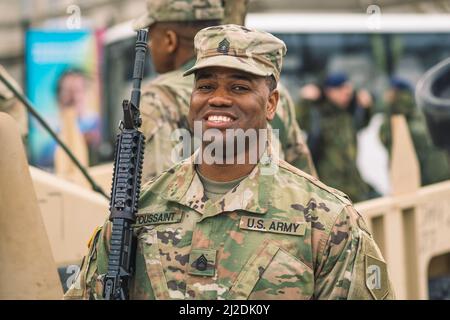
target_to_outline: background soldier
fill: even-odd
[[[369,92],[362,90],[356,91],[345,73],[332,73],[325,79],[322,90],[310,85],[304,88],[304,92],[310,94],[312,99],[304,99],[299,107],[297,115],[300,125],[308,132],[308,143],[319,177],[323,182],[348,194],[353,201],[358,202],[373,197],[374,190],[362,179],[356,164],[357,150],[357,132],[368,124],[372,113],[373,100]]]
[[[222,0],[214,0],[197,1],[189,0],[148,0],[147,5],[147,13],[136,20],[134,25],[135,29],[149,28],[149,44],[151,58],[156,70],[160,75],[143,88],[141,103],[141,113],[143,121],[142,129],[147,141],[143,174],[145,182],[173,165],[172,152],[178,141],[173,141],[172,135],[177,128],[189,129],[186,118],[189,110],[189,101],[194,81],[192,76],[182,78],[182,73],[191,67],[195,61],[195,53],[193,45],[193,39],[196,33],[202,28],[219,24],[223,16]],[[301,130],[295,120],[295,109],[291,99],[286,89],[280,87],[281,93],[280,105],[272,124],[279,132],[282,152],[287,160],[308,173],[316,175],[308,148],[301,134]]]
[[[251,144],[246,144],[244,164],[236,163],[237,153],[232,164],[196,163],[207,143],[203,143],[202,147],[191,157],[177,164],[144,187],[135,229],[138,239],[135,275],[131,282],[131,299],[379,299],[392,298],[393,294],[384,260],[362,218],[354,209],[345,194],[328,187],[282,160],[277,160],[270,144],[263,148],[255,146],[260,161],[255,164],[250,162]],[[195,83],[190,102],[189,123],[192,129],[195,121],[200,121],[204,129],[216,129],[225,137],[225,129],[264,130],[275,115],[279,94],[276,86],[280,76],[282,60],[287,48],[283,42],[270,34],[235,25],[224,25],[204,29],[196,35],[197,62],[185,74],[195,73]],[[107,221],[101,232],[94,237],[77,281],[66,294],[66,298],[102,298],[102,278],[107,270],[108,247],[111,235],[111,224]]]

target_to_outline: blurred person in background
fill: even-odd
[[[308,135],[307,141],[320,179],[325,183],[346,193],[355,202],[362,201],[377,196],[376,192],[361,177],[356,164],[357,150],[357,131],[368,125],[371,117],[374,102],[371,94],[366,89],[356,90],[346,74],[341,72],[336,72],[328,75],[323,83],[322,87],[312,84],[307,85],[301,89],[301,96],[302,100],[297,110],[297,119],[301,127],[305,129]]]
[[[77,158],[84,166],[89,166],[97,162],[95,149],[99,146],[100,140],[99,115],[88,108],[89,106],[89,80],[87,76],[83,71],[76,69],[68,69],[60,75],[57,85],[57,97],[59,117],[59,136],[65,143],[71,147],[72,151]],[[56,173],[69,179],[74,175],[79,174],[78,170],[68,158],[61,147],[57,146],[54,154],[55,168]]]
[[[182,74],[195,64],[194,36],[200,30],[206,27],[219,25],[224,16],[224,9],[221,1],[208,0],[200,3],[192,0],[163,0],[157,1],[147,0],[147,11],[134,22],[134,30],[148,28],[150,57],[156,70],[160,75],[143,87],[140,108],[143,123],[141,128],[146,138],[146,142],[143,171],[143,180],[147,181],[173,165],[172,151],[179,142],[172,139],[172,135],[176,129],[184,129],[189,130],[187,119],[190,97],[194,82],[194,76],[183,77]],[[280,100],[275,117],[271,124],[274,129],[278,128],[282,155],[289,162],[305,172],[315,175],[315,171],[309,151],[296,120],[294,104],[287,90],[283,87],[279,87],[280,95]],[[182,156],[190,156],[189,153]]]
[[[421,178],[421,184],[426,185],[450,179],[450,172],[449,163],[447,160],[445,152],[434,146],[427,128],[425,119],[423,113],[417,108],[414,97],[414,91],[410,83],[403,79],[398,77],[393,77],[390,82],[390,88],[384,93],[385,113],[385,119],[380,129],[380,138],[391,156],[392,139],[391,124],[390,119],[391,115],[401,114],[405,116],[420,166]]]
[[[89,108],[89,92],[91,84],[89,77],[84,71],[76,69],[70,69],[63,72],[58,81],[57,90],[57,95],[59,110],[61,112],[73,108],[76,113],[76,120],[78,127],[82,134],[87,144],[90,151],[94,151],[98,146],[101,140],[99,126],[99,114]],[[93,154],[95,152],[89,152]]]

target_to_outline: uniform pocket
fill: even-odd
[[[261,247],[249,260],[239,275],[236,281],[231,288],[228,297],[230,299],[291,299],[298,300],[311,298],[314,290],[314,283],[313,270],[298,259],[281,248],[275,243],[271,241],[266,241]]]
[[[170,299],[166,278],[164,272],[163,266],[160,257],[160,255],[157,234],[156,230],[154,228],[141,236],[138,242],[142,247],[141,248],[145,262],[146,269],[148,278],[149,278],[154,295],[157,300]]]

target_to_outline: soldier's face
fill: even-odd
[[[387,104],[392,104],[394,102],[395,96],[395,90],[391,89],[389,89],[383,94],[384,102]]]
[[[325,92],[328,99],[332,102],[338,107],[344,109],[348,107],[351,101],[353,93],[353,88],[352,83],[348,82],[336,88],[327,88]]]
[[[86,103],[86,85],[85,80],[83,76],[78,74],[70,74],[65,76],[61,83],[60,87],[59,98],[59,105],[64,108],[71,107],[75,107],[79,109],[83,108]]]
[[[270,91],[268,86],[264,77],[255,76],[239,70],[222,67],[212,67],[201,69],[196,72],[194,88],[192,93],[189,114],[189,122],[192,129],[195,121],[201,121],[203,131],[214,128],[223,131],[227,129],[261,129],[267,127],[267,121],[271,121],[275,114],[276,107],[278,100],[278,90]]]

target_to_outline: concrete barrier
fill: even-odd
[[[450,253],[450,181],[423,187],[412,193],[390,197],[386,197],[355,204],[356,209],[365,217],[367,223],[387,262],[391,278],[396,291],[397,299],[429,299],[428,282],[430,276],[439,275],[450,275],[450,265],[448,257]]]

